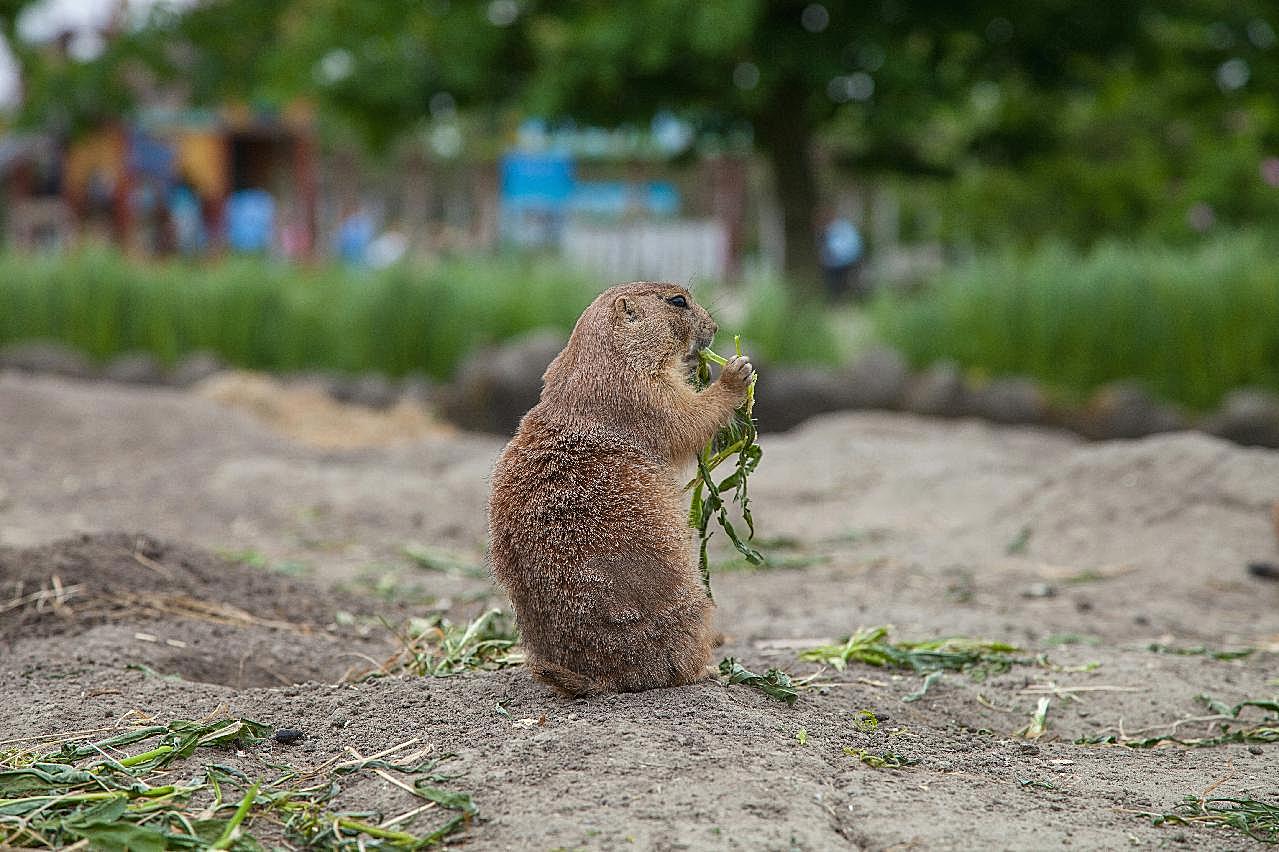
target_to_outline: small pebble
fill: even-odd
[[[285,728],[277,730],[274,735],[274,739],[279,743],[287,745],[296,743],[302,740],[305,735],[301,730]]]
[[[1248,748],[1249,753],[1253,754],[1258,756],[1263,754],[1263,750],[1261,747],[1253,745]]]
[[[1028,598],[1047,598],[1055,596],[1056,592],[1055,588],[1051,584],[1039,582],[1028,585],[1022,592],[1022,596]]]
[[[1248,573],[1253,576],[1264,579],[1275,580],[1279,580],[1279,564],[1268,562],[1254,562],[1247,565]]]

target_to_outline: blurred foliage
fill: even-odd
[[[745,315],[740,327],[743,349],[766,364],[787,363],[834,364],[846,359],[850,352],[838,335],[829,306],[814,300],[796,300],[781,279],[771,276],[749,278],[742,291],[745,301]]]
[[[404,264],[374,273],[337,267],[306,268],[254,258],[234,257],[201,266],[182,262],[138,263],[101,249],[62,256],[0,255],[0,346],[30,338],[62,341],[101,361],[128,352],[146,351],[168,364],[194,351],[210,351],[236,366],[273,371],[331,370],[351,373],[373,371],[393,376],[420,373],[446,380],[469,352],[543,326],[569,331],[583,308],[596,296],[601,286],[549,259],[523,256],[448,261],[430,266]],[[818,305],[795,307],[778,278],[759,278],[745,288],[745,320],[737,327],[749,352],[767,363],[832,363],[844,355],[828,311]],[[703,295],[714,310],[715,289]]]
[[[1270,234],[1236,233],[1186,248],[1102,242],[1087,253],[1053,242],[1031,251],[1009,251],[973,259],[940,276],[923,294],[883,297],[874,308],[881,334],[920,365],[946,358],[986,375],[1026,374],[1074,396],[1113,380],[1137,378],[1158,396],[1199,409],[1210,407],[1231,389],[1249,384],[1279,390],[1279,247]]]
[[[1139,37],[1129,51],[1085,72],[1077,85],[1053,93],[1028,87],[1015,79],[974,83],[967,96],[967,108],[917,131],[920,139],[947,140],[931,149],[929,165],[948,180],[932,194],[944,218],[939,237],[958,243],[1027,245],[1045,237],[1062,237],[1082,246],[1110,236],[1151,237],[1183,243],[1215,229],[1279,221],[1279,111],[1271,94],[1279,83],[1279,51],[1272,23],[1279,24],[1274,9],[1196,3],[1198,16],[1179,19],[1152,13],[1141,16]],[[858,139],[858,129],[846,124],[844,140]]]
[[[394,376],[420,372],[438,378],[448,378],[462,357],[474,349],[543,326],[570,330],[581,310],[596,294],[595,286],[547,261],[512,257],[447,262],[426,268],[403,265],[372,274],[336,268],[310,269],[239,257],[208,265],[129,263],[116,254],[97,251],[56,257],[0,256],[0,344],[37,337],[62,341],[102,360],[129,351],[148,351],[169,364],[186,352],[212,351],[236,366],[274,371],[321,369],[351,372],[374,371]]]

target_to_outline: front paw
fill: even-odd
[[[754,368],[746,356],[734,356],[721,369],[718,381],[733,393],[744,395],[747,387],[754,373]]]

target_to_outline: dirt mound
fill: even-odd
[[[0,597],[6,618],[0,625],[0,640],[60,634],[122,617],[207,616],[231,623],[257,624],[291,630],[318,629],[333,623],[335,608],[331,595],[318,595],[315,586],[293,578],[272,574],[195,549],[161,542],[142,534],[112,533],[91,535],[32,549],[0,548]]]
[[[19,660],[23,649],[43,648],[35,656],[47,653],[51,647],[65,645],[73,659],[113,660],[190,680],[243,687],[287,684],[312,680],[336,681],[355,668],[368,668],[354,654],[386,655],[386,644],[335,622],[338,611],[360,611],[364,601],[324,591],[310,583],[139,534],[115,533],[80,537],[31,549],[0,548],[0,643]]]

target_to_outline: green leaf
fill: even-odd
[[[720,674],[727,678],[729,684],[743,684],[759,690],[773,698],[783,702],[793,707],[799,697],[787,673],[772,667],[762,676],[747,670],[733,657],[726,657],[719,665]]]

